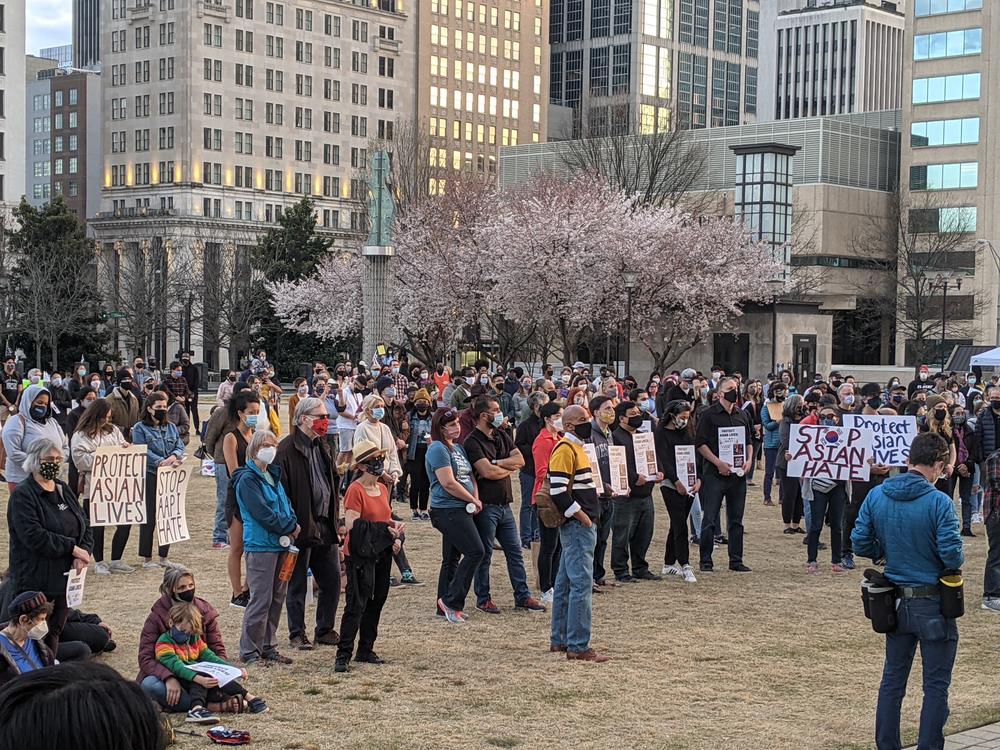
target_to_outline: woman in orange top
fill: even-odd
[[[347,574],[346,604],[343,613],[335,667],[335,672],[346,672],[354,649],[354,643],[360,628],[360,637],[355,661],[373,664],[385,663],[373,650],[382,609],[388,596],[392,555],[399,552],[404,524],[392,520],[388,486],[378,480],[385,471],[385,450],[371,440],[361,439],[353,446],[351,469],[361,471],[357,479],[350,484],[344,497],[346,540],[344,549]],[[354,540],[356,548],[352,553],[352,535],[364,534]]]
[[[444,404],[445,394],[445,390],[451,382],[450,368],[445,367],[439,363],[433,375],[433,379],[436,390],[436,400],[439,407]]]
[[[535,466],[535,481],[532,494],[532,504],[535,504],[534,497],[538,492],[548,472],[549,458],[561,436],[562,426],[562,407],[559,403],[552,401],[542,406],[539,413],[544,425],[531,447]],[[552,603],[555,575],[558,570],[560,553],[559,528],[547,528],[544,524],[539,523],[540,543],[538,566],[538,582],[543,602]]]

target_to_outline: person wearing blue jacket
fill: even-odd
[[[862,505],[851,537],[856,554],[876,560],[885,558],[885,575],[898,587],[898,628],[886,635],[886,657],[876,713],[876,743],[878,750],[899,750],[902,746],[900,735],[900,711],[917,644],[922,655],[924,696],[920,721],[918,748],[944,748],[943,728],[949,715],[948,694],[958,643],[958,631],[955,619],[947,619],[941,614],[938,584],[944,571],[961,568],[964,558],[958,520],[950,497],[933,486],[949,461],[949,446],[937,433],[920,433],[910,447],[908,472],[888,479],[871,491]]]
[[[780,380],[773,383],[769,391],[769,398],[760,406],[760,419],[763,431],[763,445],[765,460],[765,466],[763,488],[764,504],[769,506],[774,505],[772,498],[772,488],[777,456],[781,448],[781,438],[779,432],[781,418],[776,420],[772,418],[768,408],[768,404],[782,404],[787,396],[787,385]],[[779,505],[783,496],[783,487],[780,480],[778,484]]]
[[[299,534],[300,528],[288,497],[280,481],[280,469],[273,464],[277,450],[277,438],[269,431],[259,431],[254,433],[247,447],[247,463],[234,472],[232,482],[243,520],[243,539],[250,599],[245,611],[239,647],[241,660],[245,663],[273,662],[291,664],[291,659],[280,654],[275,646],[275,636],[287,593],[287,581],[280,580],[283,555]]]
[[[139,556],[143,558],[143,568],[167,567],[170,563],[168,559],[169,545],[159,545],[158,550],[158,562],[152,562],[152,543],[157,528],[156,519],[157,469],[161,466],[170,467],[179,465],[184,460],[185,448],[176,426],[167,420],[168,400],[167,394],[161,391],[154,391],[146,399],[142,414],[142,419],[133,426],[131,436],[133,444],[145,444],[147,448],[146,482],[145,487],[146,523],[140,527]]]

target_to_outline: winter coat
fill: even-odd
[[[30,414],[31,403],[42,393],[50,393],[42,385],[32,384],[25,389],[20,400],[18,414],[9,418],[3,428],[2,438],[7,454],[4,471],[7,481],[16,484],[26,479],[28,475],[21,466],[26,458],[27,448],[37,439],[48,438],[61,447],[65,458],[69,457],[68,439],[59,423],[50,415],[42,422],[36,421]]]
[[[776,420],[771,417],[768,408],[768,402],[764,402],[760,408],[760,420],[763,430],[763,447],[766,449],[779,449],[781,446],[781,437],[779,433],[781,419]]]
[[[174,676],[172,672],[156,660],[155,649],[157,639],[169,629],[169,610],[178,602],[169,595],[164,594],[154,602],[142,628],[138,650],[138,662],[140,671],[136,679],[140,683],[146,676],[153,676],[162,681]],[[227,654],[218,622],[218,613],[210,603],[196,595],[193,602],[201,614],[203,622],[203,638],[214,653],[225,659]]]
[[[267,482],[263,473],[254,461],[248,459],[246,464],[235,471],[231,479],[243,521],[243,539],[245,552],[281,552],[285,549],[279,542],[279,537],[293,532],[297,522],[288,497],[280,481],[280,470],[275,466],[268,467],[267,472],[274,484]]]
[[[120,446],[126,441],[118,427],[112,425],[112,429],[106,432],[102,430],[96,438],[81,432],[76,432],[71,439],[73,461],[79,473],[84,479],[84,488],[80,497],[81,501],[88,499],[90,494],[95,451],[100,447]]]
[[[20,675],[13,656],[4,647],[2,641],[0,641],[0,686],[4,685]],[[36,645],[41,658],[42,668],[52,666],[55,662],[54,654],[42,640],[34,639]],[[7,623],[0,623],[5,628]]]
[[[168,408],[167,420],[176,426],[181,440],[185,447],[190,443],[190,420],[184,404],[175,400]]]
[[[328,443],[325,439],[318,439],[318,449],[325,460],[322,468],[332,489],[327,514],[324,518],[317,517],[313,504],[312,475],[309,463],[313,446],[300,429],[293,434],[285,438],[279,443],[274,464],[279,470],[281,481],[301,530],[297,540],[297,546],[322,546],[336,541],[336,523],[340,516],[338,481],[335,460]]]
[[[131,430],[133,425],[139,421],[141,407],[139,398],[130,390],[124,391],[117,387],[106,396],[112,413],[112,422],[120,429],[127,440],[131,440]]]

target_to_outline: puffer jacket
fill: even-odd
[[[174,676],[172,672],[156,660],[155,649],[157,639],[169,629],[169,610],[178,602],[168,595],[164,594],[154,602],[143,626],[140,636],[138,652],[138,660],[140,671],[136,679],[140,683],[146,676],[153,676],[162,681]],[[217,610],[207,601],[195,595],[193,602],[200,612],[203,622],[203,639],[214,653],[223,659],[227,658],[227,653],[219,626]]]
[[[760,419],[763,430],[763,447],[766,449],[777,449],[781,448],[781,443],[780,428],[781,420],[776,420],[771,417],[768,408],[768,404],[773,403],[769,400],[762,404],[760,410]]]
[[[267,472],[272,481],[268,482],[263,473],[254,461],[248,459],[245,465],[235,471],[231,480],[241,512],[244,527],[243,538],[245,552],[276,553],[284,550],[279,541],[280,536],[289,534],[295,527],[297,523],[290,501],[280,481],[280,470],[274,465],[268,467]]]
[[[20,400],[18,414],[8,419],[2,430],[2,438],[7,454],[4,470],[7,481],[15,484],[25,480],[28,476],[22,467],[28,446],[38,439],[48,438],[61,447],[65,458],[69,457],[68,438],[60,425],[52,415],[51,406],[45,419],[39,423],[30,414],[31,403],[42,393],[51,393],[44,387],[34,383],[25,389]]]

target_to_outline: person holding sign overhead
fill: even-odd
[[[64,458],[60,444],[45,437],[34,441],[27,449],[23,467],[29,474],[11,496],[6,510],[10,537],[10,588],[15,595],[27,591],[41,591],[53,605],[45,641],[53,653],[57,652],[61,632],[68,614],[66,595],[67,574],[71,569],[78,572],[88,565],[93,547],[93,537],[87,518],[73,490],[58,479]]]
[[[147,445],[147,457],[145,494],[146,510],[146,523],[140,527],[139,556],[143,558],[143,568],[168,567],[169,545],[158,545],[158,562],[152,561],[152,548],[153,538],[156,533],[157,485],[157,469],[161,466],[178,466],[184,459],[184,448],[177,427],[168,421],[167,414],[168,399],[165,393],[155,390],[145,401],[142,420],[136,423],[132,429],[133,444]]]
[[[737,408],[738,384],[734,378],[722,378],[718,386],[719,400],[700,414],[696,436],[696,448],[706,463],[700,495],[703,517],[700,539],[700,570],[708,572],[714,569],[712,557],[722,503],[725,498],[727,515],[729,570],[736,572],[750,572],[750,568],[743,563],[743,520],[746,498],[746,476],[753,458],[752,447],[747,443],[750,427],[745,412]]]
[[[660,488],[670,521],[665,550],[662,574],[680,576],[685,582],[694,583],[696,579],[689,561],[689,542],[687,534],[687,522],[695,497],[701,487],[701,481],[698,477],[697,462],[694,439],[689,428],[691,405],[686,399],[667,402],[654,435],[658,463],[666,480]]]
[[[832,563],[831,572],[840,573],[846,570],[842,563],[842,530],[847,497],[846,480],[837,480],[826,477],[810,478],[812,494],[807,543],[807,573],[818,573],[818,564],[817,560],[820,536],[828,514],[830,521],[830,547]],[[839,419],[839,411],[836,404],[823,404],[819,414],[819,425],[823,427],[837,427]]]

